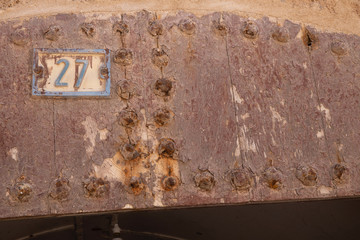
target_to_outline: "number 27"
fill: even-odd
[[[67,83],[61,82],[61,81],[69,66],[69,61],[65,59],[60,59],[56,64],[58,65],[62,63],[65,63],[65,65],[60,74],[55,81],[55,86],[58,87],[67,87],[68,85]],[[85,74],[88,67],[88,60],[84,60],[78,59],[74,62],[78,63],[82,63],[83,64],[83,68],[81,70],[80,75],[78,78],[74,87],[77,88],[79,88],[81,84]]]

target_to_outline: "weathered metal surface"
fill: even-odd
[[[323,33],[287,21],[281,26],[265,18],[252,20],[228,13],[214,13],[200,17],[184,12],[173,15],[163,15],[143,11],[135,14],[125,14],[102,18],[96,15],[60,15],[2,23],[0,42],[0,115],[0,143],[1,155],[0,214],[2,218],[13,217],[105,211],[133,208],[176,207],[286,200],[298,200],[352,196],[359,196],[358,133],[360,129],[358,95],[359,36]],[[32,62],[34,48],[111,49],[111,97],[104,99],[51,99],[31,96]]]

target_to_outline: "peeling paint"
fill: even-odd
[[[333,190],[331,187],[321,186],[318,188],[318,190],[320,193],[321,194],[326,195],[330,194]]]
[[[282,125],[285,125],[287,123],[286,119],[285,119],[271,106],[270,105],[271,114],[272,112],[272,117],[273,121],[275,120],[282,123]]]
[[[327,108],[323,106],[325,105],[321,104],[319,104],[321,105],[317,107],[320,111],[325,113],[325,117],[327,124],[330,124],[331,120],[330,110]]]
[[[240,142],[241,150],[247,151],[251,151],[255,153],[257,152],[257,148],[255,142],[247,137],[246,134],[248,130],[246,126],[245,125],[240,128]]]
[[[230,90],[232,97],[232,98],[235,102],[240,104],[244,103],[244,99],[240,97],[240,96],[237,91],[235,86],[233,85],[231,89]]]
[[[86,153],[90,156],[91,156],[94,150],[96,137],[98,133],[97,123],[89,116],[87,116],[85,121],[82,122],[83,127],[84,125],[85,130],[84,141],[88,141],[87,140],[90,142],[90,146],[86,147]]]
[[[14,148],[11,148],[8,153],[12,158],[13,160],[18,161],[18,150],[15,146]]]
[[[321,138],[324,137],[324,131],[323,130],[319,130],[316,135],[317,135],[317,138]]]

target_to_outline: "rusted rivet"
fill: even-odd
[[[302,38],[305,45],[307,47],[311,50],[315,49],[317,47],[318,43],[319,40],[318,40],[317,36],[308,29],[306,28],[304,28],[303,31],[303,36]]]
[[[290,36],[288,29],[284,27],[277,27],[274,30],[273,34],[272,32],[272,38],[277,41],[283,43],[289,42]]]
[[[172,190],[176,189],[179,183],[179,181],[177,177],[173,176],[164,176],[162,179],[161,184],[162,182],[162,188],[163,186],[164,190],[168,191],[172,191]]]
[[[32,186],[25,176],[20,176],[16,181],[14,185],[9,189],[8,188],[11,198],[13,199],[20,202],[27,202],[30,200],[32,191]]]
[[[132,63],[133,54],[131,50],[122,48],[122,49],[117,50],[114,55],[114,57],[113,59],[115,63],[118,63],[124,66],[128,66],[129,65]]]
[[[143,178],[132,176],[130,180],[130,184],[129,184],[131,189],[135,195],[137,195],[141,193],[141,192],[144,188],[145,187],[142,179]]]
[[[37,76],[41,76],[43,73],[43,67],[41,66],[36,66],[33,71],[34,71],[34,72]]]
[[[160,68],[166,67],[168,65],[169,59],[169,58],[167,54],[164,49],[164,46],[161,46],[161,48],[156,48],[152,49],[152,63],[156,66]]]
[[[158,109],[154,114],[154,119],[155,123],[159,126],[163,126],[170,122],[171,119],[173,114],[171,111],[165,108],[160,108],[162,109]]]
[[[81,24],[81,29],[84,34],[85,32],[85,35],[89,37],[93,37],[95,34],[95,28],[94,24],[90,23],[85,23]]]
[[[254,39],[258,37],[259,31],[259,29],[257,25],[255,25],[257,24],[251,21],[249,21],[245,23],[245,26],[243,30],[243,34],[246,38],[250,39]]]
[[[57,26],[53,25],[55,26],[51,26],[48,28],[49,29],[45,31],[44,36],[47,39],[53,41],[55,41],[59,39],[60,33],[61,28],[58,26]]]
[[[137,114],[134,111],[130,110],[126,110],[128,109],[121,111],[119,115],[119,121],[122,126],[127,127],[133,127],[137,124],[138,120]]]
[[[254,182],[253,175],[248,169],[242,169],[238,168],[231,171],[230,172],[230,180],[232,185],[235,189],[236,190],[241,191],[245,191],[250,189]]]
[[[100,178],[91,177],[90,179],[85,180],[83,184],[85,192],[87,197],[91,197],[100,198],[105,196],[108,195],[110,187],[110,183]]]
[[[120,21],[115,23],[114,22],[113,29],[115,33],[120,33],[120,35],[123,35],[129,33],[129,29],[128,24],[127,25],[124,21]]]
[[[332,168],[332,178],[335,182],[340,183],[344,182],[346,178],[345,173],[349,170],[346,167],[341,164],[335,164]]]
[[[280,171],[274,167],[268,167],[263,173],[264,181],[269,188],[274,189],[280,189],[282,186],[282,175]]]
[[[68,179],[61,177],[62,178],[58,178],[52,186],[51,189],[49,196],[54,199],[60,201],[64,201],[68,199],[70,190],[70,187]]]
[[[316,185],[317,181],[317,175],[316,170],[310,167],[303,166],[299,166],[296,170],[296,174],[295,175],[297,179],[301,181],[303,185],[308,186],[312,186]]]
[[[134,145],[128,143],[123,145],[120,151],[121,154],[125,160],[133,160],[137,159],[140,155],[138,151],[136,150]]]
[[[127,81],[123,81],[117,85],[117,92],[118,96],[125,100],[129,100],[133,95],[134,89],[132,89],[129,82]]]
[[[347,44],[345,42],[341,41],[337,41],[332,43],[331,44],[331,51],[335,54],[340,56],[343,55],[347,54],[348,50]]]
[[[213,29],[215,33],[221,36],[226,36],[228,32],[228,28],[224,22],[220,21],[213,21]]]
[[[158,36],[163,34],[163,28],[162,24],[158,23],[160,22],[156,20],[151,22],[150,21],[148,29],[149,33],[153,36]]]
[[[180,21],[178,25],[179,29],[183,32],[189,35],[193,34],[195,32],[195,28],[196,26],[194,22],[190,19],[184,19]]]
[[[160,138],[160,143],[158,149],[159,156],[160,155],[164,157],[173,157],[173,156],[175,152],[176,148],[174,140],[173,140],[169,138],[162,138],[161,140]]]
[[[213,173],[212,173],[208,170],[204,170],[206,171],[201,171],[200,173],[196,174],[194,178],[195,184],[198,187],[202,190],[205,191],[211,191],[215,184],[215,181]]]
[[[12,43],[19,46],[23,46],[28,43],[29,39],[30,39],[30,35],[27,29],[23,28],[18,28],[11,34],[10,39]]]
[[[172,90],[173,84],[172,86],[172,81],[167,78],[160,78],[155,82],[154,91],[156,95],[163,97],[170,96],[170,91]]]
[[[107,67],[104,66],[100,68],[100,75],[104,77],[108,77],[109,71]]]

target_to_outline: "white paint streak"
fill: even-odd
[[[244,101],[244,99],[240,97],[240,96],[237,91],[235,86],[233,85],[231,89],[230,90],[232,97],[233,100],[237,103],[242,104]]]
[[[122,208],[125,209],[133,209],[134,208],[131,204],[127,204]]]
[[[318,105],[318,110],[320,110],[320,111],[325,113],[325,118],[327,123],[330,124],[331,120],[330,110],[328,108],[324,107],[323,103],[322,105],[321,103],[319,107]]]
[[[282,123],[282,125],[285,125],[287,122],[274,108],[270,106],[270,109],[272,113],[272,119]]]
[[[245,125],[240,128],[240,148],[245,151],[248,151],[257,152],[256,144],[255,143],[252,139],[249,139],[246,135],[246,134],[248,131],[247,127]]]
[[[13,160],[18,161],[18,150],[15,146],[14,148],[11,148],[8,153],[12,158]]]
[[[85,130],[84,141],[89,140],[90,144],[91,145],[86,148],[87,155],[91,156],[94,150],[96,137],[98,133],[97,123],[91,118],[92,117],[87,116],[85,121],[82,122],[83,127],[84,125]]]
[[[240,156],[240,145],[239,138],[237,138],[236,143],[237,143],[237,147],[235,151],[235,156],[238,157]]]
[[[249,113],[244,113],[246,114],[241,115],[241,117],[244,121],[245,120],[250,117]]]
[[[324,132],[325,131],[321,130],[319,131],[318,131],[316,135],[317,135],[317,138],[321,138],[324,137]]]

